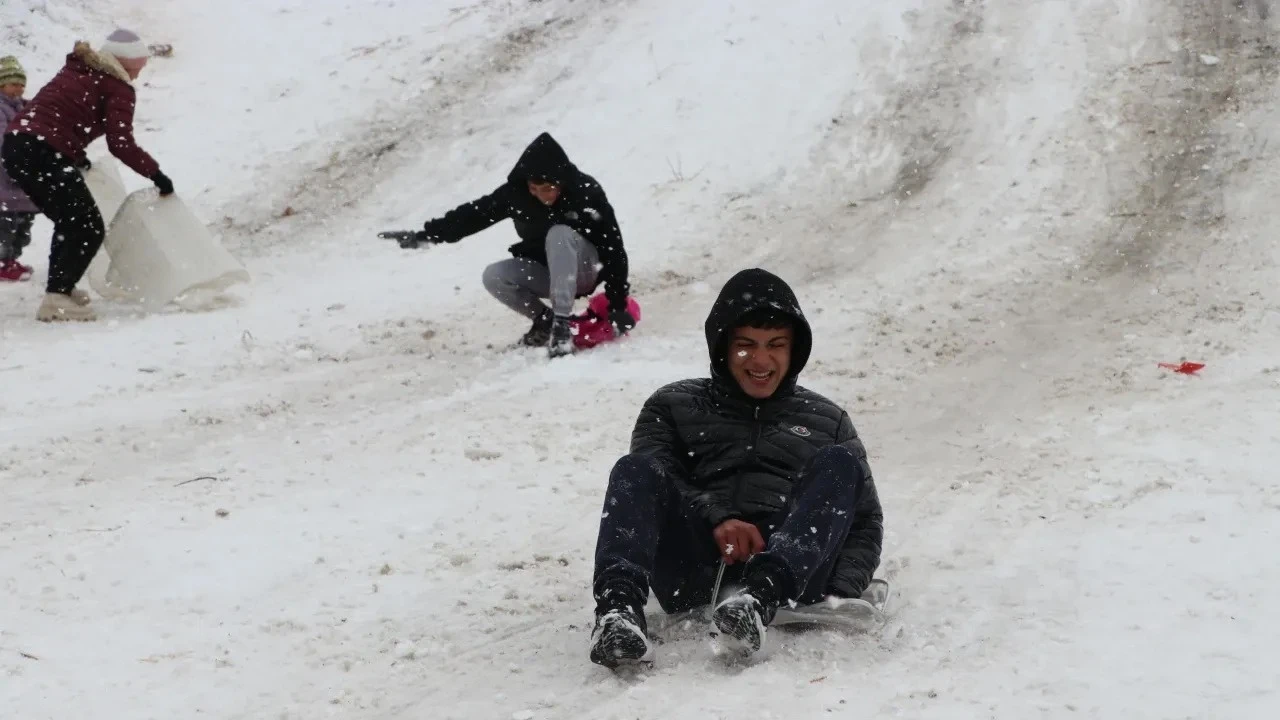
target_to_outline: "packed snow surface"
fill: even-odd
[[[447,3],[330,0],[187,3],[20,1],[0,6],[0,53],[20,56],[34,96],[78,38],[98,39],[120,22],[175,51],[151,62],[139,84],[138,138],[254,280],[205,305],[150,315],[100,300],[98,324],[48,326],[33,321],[45,277],[50,225],[41,217],[25,260],[38,268],[33,281],[0,289],[0,716],[20,718],[971,718],[1273,718],[1280,714],[1280,567],[1271,556],[1280,544],[1280,318],[1277,314],[1277,25],[1269,0],[918,1],[453,0]],[[887,520],[882,575],[895,587],[888,624],[869,634],[773,631],[757,660],[731,665],[714,654],[704,625],[676,627],[640,676],[617,676],[588,662],[591,562],[605,481],[643,401],[659,384],[708,371],[702,323],[723,280],[752,265],[770,269],[795,286],[817,338],[802,383],[848,407],[869,450]],[[508,222],[454,245],[405,252],[376,231],[411,227],[498,186],[528,141],[546,129],[604,186],[620,217],[643,321],[625,342],[549,363],[542,352],[504,350],[527,326],[484,294],[479,273],[515,240]],[[1194,376],[1157,365],[1204,362]]]

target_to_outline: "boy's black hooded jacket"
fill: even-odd
[[[707,522],[708,531],[729,518],[738,518],[760,524],[786,507],[793,483],[800,477],[819,450],[835,443],[847,447],[858,460],[867,483],[853,511],[854,519],[835,566],[827,590],[854,598],[867,587],[880,560],[883,531],[882,511],[863,445],[846,411],[827,398],[797,385],[797,377],[807,362],[812,346],[812,332],[790,287],[778,277],[761,269],[738,272],[723,288],[706,321],[705,332],[711,363],[711,378],[677,381],[656,391],[643,405],[632,435],[631,452],[655,457],[677,484],[693,515]],[[757,400],[745,394],[727,370],[728,337],[743,314],[766,307],[789,315],[795,321],[790,370],[776,392],[769,399]]]

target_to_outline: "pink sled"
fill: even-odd
[[[603,292],[591,297],[585,314],[572,317],[571,322],[575,347],[579,349],[586,349],[615,340],[615,331],[608,318],[609,300]],[[641,318],[639,305],[634,297],[628,297],[627,302],[628,311],[638,324]]]

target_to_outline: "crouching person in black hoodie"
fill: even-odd
[[[573,352],[570,319],[576,297],[588,296],[603,282],[609,303],[608,318],[616,334],[626,334],[637,323],[628,311],[628,261],[615,213],[598,181],[575,166],[552,136],[543,132],[525,150],[503,184],[493,192],[426,222],[422,231],[389,231],[379,236],[397,240],[403,249],[457,241],[510,218],[521,241],[508,248],[513,257],[489,265],[483,273],[483,285],[496,299],[532,321],[531,329],[520,340],[526,346],[548,346],[552,358]]]
[[[864,447],[846,411],[826,398],[797,385],[797,377],[809,358],[812,342],[811,330],[789,285],[762,269],[740,271],[725,284],[706,321],[705,332],[711,359],[711,378],[679,381],[660,388],[645,403],[634,427],[630,453],[616,463],[609,478],[596,547],[593,588],[597,614],[589,658],[607,668],[652,657],[643,609],[651,589],[665,612],[673,613],[710,604],[720,560],[727,564],[725,580],[743,588],[714,607],[713,619],[720,631],[757,651],[778,606],[784,602],[814,603],[827,596],[858,597],[869,584],[880,561],[883,530],[882,512]]]

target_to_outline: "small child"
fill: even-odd
[[[20,281],[30,279],[33,269],[17,261],[24,248],[30,243],[32,224],[38,209],[0,166],[0,281]],[[5,129],[20,113],[27,103],[23,96],[26,83],[26,73],[14,56],[0,57],[0,147],[3,146]]]

